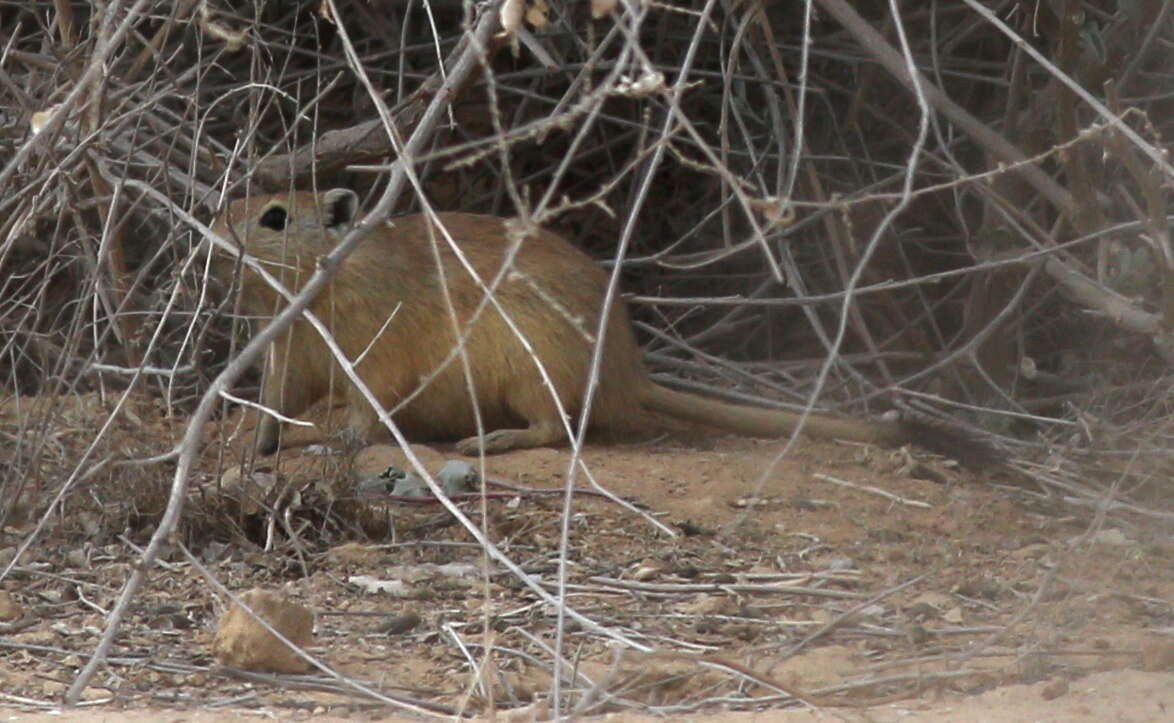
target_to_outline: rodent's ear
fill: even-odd
[[[288,223],[288,211],[284,204],[277,202],[271,202],[261,213],[258,223],[262,227],[277,231],[281,231],[285,229]]]
[[[348,189],[338,188],[327,191],[323,194],[324,206],[322,210],[325,228],[333,228],[350,225],[356,216],[358,207],[358,195]]]

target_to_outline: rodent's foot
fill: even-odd
[[[482,437],[474,436],[459,441],[456,445],[458,452],[467,456],[476,456],[480,454],[483,447],[485,454],[495,454],[504,452],[518,447],[517,435],[525,430],[500,429],[487,433]]]

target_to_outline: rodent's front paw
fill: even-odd
[[[264,418],[261,423],[254,448],[257,454],[264,456],[272,455],[278,451],[280,439],[280,428],[276,421],[269,418]]]
[[[345,448],[350,449],[360,449],[368,446],[368,436],[364,431],[348,426],[342,429],[338,434],[338,438]]]

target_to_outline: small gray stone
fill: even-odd
[[[480,476],[475,468],[467,462],[460,460],[448,460],[437,476],[438,480],[446,494],[450,496],[465,494],[477,491],[480,487]]]

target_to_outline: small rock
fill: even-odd
[[[379,474],[390,465],[394,465],[404,469],[413,469],[414,467],[403,450],[397,447],[386,444],[376,444],[362,450],[355,456],[354,467],[357,477],[362,478],[366,476]],[[410,448],[425,469],[434,470],[441,468],[447,460],[444,456],[428,447],[414,445]]]
[[[935,608],[942,609],[954,603],[954,598],[946,594],[934,591],[928,591],[915,598],[913,602],[915,604],[921,603]]]
[[[80,525],[89,538],[100,537],[103,531],[103,518],[92,512],[80,512],[75,518],[76,523]]]
[[[113,697],[113,693],[110,689],[90,686],[81,691],[80,700],[90,702],[109,702]]]
[[[452,578],[477,578],[481,572],[481,567],[475,563],[455,562],[450,563],[440,564],[430,566],[430,569],[441,576]]]
[[[701,574],[701,570],[695,566],[687,563],[685,564],[678,564],[672,569],[671,574],[678,577],[691,580],[696,578]]]
[[[380,626],[380,632],[390,635],[401,635],[406,634],[412,630],[420,624],[421,620],[420,616],[412,611],[404,614],[390,617]]]
[[[541,700],[525,706],[508,710],[498,715],[508,723],[529,723],[533,721],[546,721],[551,720],[550,710],[548,704]]]
[[[389,465],[378,473],[364,476],[359,479],[356,484],[356,490],[359,494],[386,495],[391,493],[395,486],[396,482],[406,476],[406,472],[400,467],[393,465]]]
[[[669,565],[664,561],[653,558],[646,558],[635,565],[631,570],[630,577],[637,581],[647,581],[655,579],[661,576],[667,569]]]
[[[437,475],[437,479],[445,493],[450,496],[473,493],[480,488],[480,476],[475,468],[467,462],[460,460],[448,460]]]
[[[273,473],[248,470],[241,465],[227,470],[221,476],[219,482],[221,494],[236,501],[240,507],[241,513],[247,516],[259,514],[264,508],[265,504],[278,481],[278,477]]]
[[[865,607],[857,612],[857,617],[865,619],[882,617],[885,613],[885,607],[879,604],[874,604]]]
[[[61,643],[61,636],[50,630],[32,630],[25,632],[16,634],[6,638],[7,641],[18,643],[31,646],[40,646],[47,647],[56,646]]]
[[[1042,699],[1046,701],[1050,701],[1069,693],[1069,686],[1066,680],[1060,679],[1050,683],[1043,688],[1041,692]]]
[[[68,565],[73,568],[89,568],[87,552],[83,549],[76,548],[65,552],[65,560]]]
[[[43,601],[51,605],[61,605],[69,601],[66,593],[64,589],[59,587],[53,587],[37,591],[37,596]]]
[[[747,604],[743,604],[737,607],[736,616],[753,619],[766,619],[767,617],[766,613],[761,609],[753,605]]]
[[[215,657],[221,664],[253,671],[288,673],[304,672],[310,667],[308,663],[258,622],[244,609],[234,603],[221,620],[212,644],[212,650]],[[277,593],[260,589],[253,589],[239,596],[241,601],[298,647],[305,647],[312,642],[314,616],[311,611]]]
[[[967,597],[989,600],[997,600],[1003,592],[997,582],[988,578],[980,578],[978,579],[966,580],[953,588],[952,592]]]
[[[348,582],[357,586],[366,593],[373,594],[387,594],[394,597],[407,599],[419,596],[416,589],[412,586],[399,579],[381,579],[366,575],[355,575],[348,578]]]
[[[925,602],[915,602],[905,609],[905,613],[913,619],[922,621],[936,618],[941,614],[937,607]]]
[[[46,698],[51,699],[58,699],[63,695],[68,688],[68,684],[54,680],[50,680],[41,682],[41,695]]]
[[[367,476],[359,480],[356,487],[357,491],[360,495],[389,495],[399,497],[424,498],[430,497],[432,493],[423,479],[413,472],[394,465],[390,465],[380,473]]]
[[[1012,556],[1021,559],[1026,559],[1042,557],[1051,549],[1049,545],[1041,543],[1034,543],[1023,547],[1013,552]]]
[[[414,472],[401,470],[403,476],[396,479],[390,495],[400,497],[415,497],[424,498],[433,497],[432,492],[423,478],[422,478]]]
[[[1093,541],[1099,544],[1107,546],[1124,546],[1132,543],[1120,529],[1112,528],[1099,530],[1093,537]]]
[[[10,593],[6,591],[0,590],[0,622],[7,622],[19,619],[24,615],[24,611],[22,607]]]
[[[726,614],[733,606],[733,602],[726,596],[722,595],[701,594],[676,606],[681,613],[700,616],[709,615]]]
[[[336,546],[328,551],[327,557],[336,563],[356,565],[374,565],[384,558],[384,552],[376,547],[353,542],[349,542]]]
[[[1144,643],[1141,648],[1142,669],[1151,672],[1161,672],[1174,670],[1174,639],[1159,638],[1155,637]]]
[[[921,625],[917,624],[913,624],[907,627],[906,633],[911,644],[916,645],[925,645],[932,637],[929,631]]]

